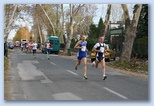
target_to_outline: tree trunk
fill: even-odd
[[[70,46],[73,34],[73,17],[72,8],[72,4],[70,4],[70,25],[69,30],[70,28],[70,33],[66,42],[65,51],[66,53],[67,49],[69,49],[70,47]]]
[[[134,41],[136,36],[136,32],[139,18],[142,6],[141,4],[137,4],[134,10],[134,15],[132,21],[130,21],[130,18],[128,12],[127,6],[124,4],[122,4],[123,12],[124,10],[125,23],[125,27],[126,31],[125,36],[124,43],[121,56],[120,59],[120,61],[130,61],[131,57],[132,50]]]
[[[40,37],[40,42],[42,45],[42,36],[41,33],[42,35],[40,28],[40,24],[38,19],[37,21],[38,27],[39,39]]]
[[[53,24],[50,19],[48,15],[45,11],[41,4],[40,5],[40,6],[43,11],[49,22],[52,27],[53,33],[54,36],[55,34],[55,29]]]
[[[62,31],[63,33],[61,38],[63,43],[64,43],[65,39],[64,41],[65,37],[65,30],[64,17],[64,11],[63,4],[61,4],[61,8],[62,16],[62,26],[63,30]]]
[[[132,27],[132,25],[128,26],[128,27],[125,34],[125,38],[123,46],[122,53],[120,59],[120,61],[130,61],[132,51],[133,45],[136,35],[136,28]]]
[[[111,4],[109,4],[108,7],[105,19],[105,29],[102,36],[107,36],[108,29],[110,16],[111,10]]]

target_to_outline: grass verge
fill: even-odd
[[[148,64],[146,64],[146,63],[142,61],[141,63],[141,61],[135,64],[133,64],[130,62],[124,62],[118,61],[115,61],[107,63],[107,65],[114,68],[123,70],[124,71],[131,72],[137,74],[148,75]]]
[[[10,78],[8,77],[9,69],[10,71],[9,67],[10,63],[9,65],[10,59],[5,57],[4,58],[4,100],[11,100],[10,89],[10,80],[9,82]],[[10,55],[12,51],[10,50],[8,50],[8,55]]]

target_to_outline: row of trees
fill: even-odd
[[[70,46],[72,39],[78,34],[82,35],[83,34],[91,36],[92,39],[96,39],[99,36],[106,36],[110,17],[111,11],[111,4],[108,5],[104,23],[99,25],[98,26],[97,31],[92,34],[94,35],[88,34],[91,33],[89,29],[90,27],[94,27],[95,28],[92,21],[95,16],[95,12],[97,11],[97,5],[93,4],[71,4],[67,5],[61,4],[35,4],[33,5],[21,5],[19,6],[15,5],[11,5],[15,8],[11,9],[13,10],[11,14],[12,14],[10,18],[11,19],[19,18],[21,13],[25,13],[31,17],[32,17],[33,22],[31,23],[33,24],[32,31],[34,33],[35,37],[39,42],[43,42],[43,38],[45,38],[50,35],[58,36],[61,38],[61,42],[65,42],[66,46],[65,50],[67,50]],[[141,3],[134,6],[133,19],[130,19],[129,11],[126,4],[121,4],[122,9],[124,14],[123,14],[125,22],[125,28],[126,30],[124,44],[122,54],[120,60],[123,61],[128,61],[130,60],[131,52],[136,35],[137,27],[140,14],[142,7]],[[12,26],[8,23],[12,23],[13,21],[9,20],[11,21],[7,22],[6,27],[5,29],[9,29],[8,25]],[[7,35],[6,33],[6,39],[7,37],[8,33]],[[9,32],[7,31],[5,30],[5,32]]]

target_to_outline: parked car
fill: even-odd
[[[14,43],[13,42],[9,42],[8,45],[9,48],[12,49],[14,48]]]
[[[105,44],[105,55],[104,53],[105,57],[105,60],[110,62],[111,59],[115,60],[116,58],[116,54],[115,50],[113,50],[109,44]],[[95,60],[96,54],[96,52],[91,52],[90,56],[91,60],[91,62]]]

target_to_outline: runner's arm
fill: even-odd
[[[98,47],[98,43],[96,43],[93,48],[92,51],[93,52],[101,52],[101,50],[97,50],[96,48]]]
[[[79,47],[79,42],[81,41],[78,41],[74,47],[74,49],[78,49],[83,47]]]
[[[101,52],[101,50],[96,50],[96,48],[94,46],[92,50],[94,52]]]

